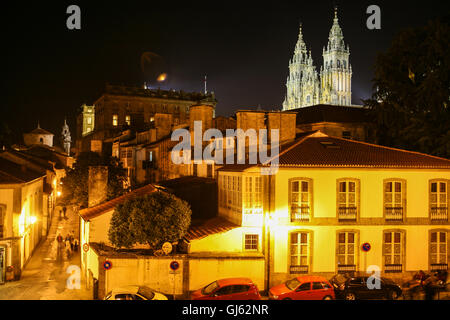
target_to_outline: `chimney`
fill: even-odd
[[[108,166],[89,166],[88,189],[88,207],[92,207],[100,204],[106,201],[107,197],[108,172]]]

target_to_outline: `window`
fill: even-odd
[[[351,139],[351,132],[349,131],[343,131],[342,133],[342,137],[345,139]]]
[[[320,290],[324,289],[324,288],[321,282],[313,282],[312,286],[312,290]]]
[[[311,283],[309,282],[305,283],[303,283],[298,287],[296,291],[307,291],[311,290]]]
[[[289,206],[290,210],[291,222],[308,221],[310,220],[312,191],[312,184],[310,179],[296,179],[290,181],[290,204]]]
[[[126,125],[130,126],[131,124],[131,119],[130,115],[126,115],[125,118]]]
[[[250,287],[251,286],[245,285],[234,285],[231,291],[232,294],[244,293],[249,291]]]
[[[439,270],[447,270],[448,266],[448,254],[447,231],[432,231],[430,234],[430,266],[432,271]]]
[[[358,209],[357,202],[357,188],[360,189],[357,185],[357,180],[338,180],[338,221],[357,221],[357,213]]]
[[[309,265],[310,250],[309,245],[309,232],[295,232],[290,234],[290,273],[308,273]]]
[[[403,221],[404,213],[404,205],[405,193],[404,182],[397,180],[391,181],[386,181],[384,185],[384,207],[385,219],[388,221]]]
[[[226,286],[217,290],[214,295],[216,296],[220,296],[232,294],[234,288],[233,287],[235,286]]]
[[[244,209],[244,213],[249,214],[262,213],[262,178],[254,176],[246,176],[244,182],[245,180],[245,186]]]
[[[356,272],[356,261],[355,257],[356,249],[356,237],[354,232],[339,232],[337,235],[338,239],[337,248],[337,269],[338,273]]]
[[[430,217],[432,221],[448,221],[448,204],[447,181],[430,181],[430,193],[429,197],[430,209]]]
[[[211,164],[207,164],[207,177],[209,178],[213,178],[213,165]]]
[[[4,205],[0,205],[0,239],[4,237],[6,232],[5,228],[6,210]]]
[[[92,117],[87,117],[87,124],[90,125],[92,124]]]
[[[384,232],[384,264],[386,273],[391,272],[389,273],[398,272],[402,272],[403,235],[402,232],[396,231]]]
[[[152,123],[156,120],[155,119],[152,115],[149,120],[150,123]]]
[[[245,250],[248,251],[256,251],[258,250],[259,236],[258,234],[245,234],[244,247]]]
[[[113,114],[113,117],[112,124],[114,127],[118,126],[118,116],[117,114]]]
[[[241,180],[242,180],[240,176],[236,176],[220,175],[219,180],[219,205],[224,208],[238,212],[242,212],[242,205]]]

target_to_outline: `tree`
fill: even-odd
[[[66,175],[62,180],[63,184],[63,197],[60,202],[63,204],[75,204],[83,208],[88,206],[88,190],[89,166],[108,166],[107,200],[110,200],[119,196],[124,193],[124,183],[126,180],[126,171],[122,166],[120,162],[117,158],[108,156],[100,155],[94,152],[82,152],[78,157],[72,169],[69,169]]]
[[[112,217],[108,233],[109,239],[114,246],[118,248],[124,247],[129,249],[135,244],[147,244],[154,248],[158,248],[165,242],[172,242],[180,240],[187,232],[191,221],[191,210],[188,203],[171,194],[164,192],[155,192],[151,194],[127,200],[123,203],[118,205]]]
[[[364,101],[370,108],[370,113],[374,120],[377,143],[384,145],[417,151],[444,157],[450,158],[450,28],[448,20],[442,20],[430,21],[426,26],[402,31],[396,36],[387,52],[378,55],[375,64],[374,93],[371,99]]]

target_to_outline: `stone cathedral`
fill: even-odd
[[[351,86],[352,68],[349,62],[350,48],[344,44],[344,40],[343,33],[338,21],[337,8],[334,9],[334,20],[330,32],[327,46],[323,48],[323,63],[319,75],[313,63],[311,50],[308,51],[305,43],[303,39],[302,26],[300,25],[299,37],[295,48],[293,57],[290,61],[289,66],[289,75],[286,83],[287,93],[283,105],[283,110],[290,110],[319,104],[323,104],[347,106],[351,106]]]

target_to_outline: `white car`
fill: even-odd
[[[168,300],[168,298],[164,295],[149,288],[145,286],[129,285],[131,286],[127,286],[116,288],[111,291],[105,296],[104,300]]]

